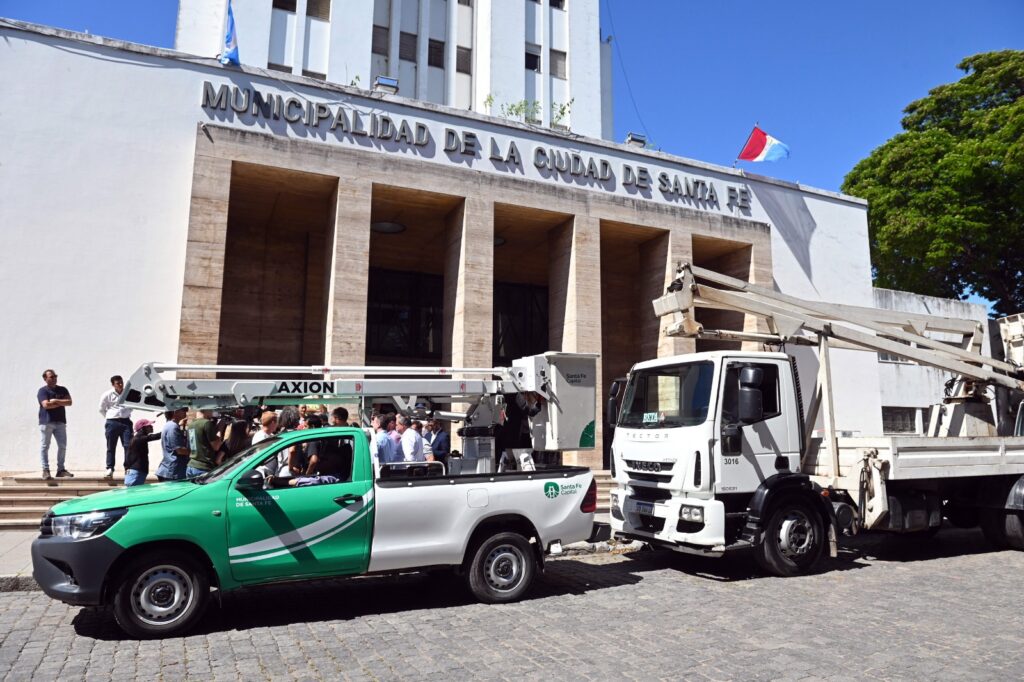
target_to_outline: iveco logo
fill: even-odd
[[[662,468],[662,464],[658,462],[640,461],[629,461],[631,468],[641,471],[653,472],[656,473],[661,472]]]

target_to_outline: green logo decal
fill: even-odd
[[[584,448],[591,448],[595,447],[595,422],[591,420],[581,433],[579,441],[579,447]]]
[[[544,493],[549,499],[553,499],[559,496],[560,492],[560,487],[558,483],[554,482],[547,482],[544,487]]]

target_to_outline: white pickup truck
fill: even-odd
[[[525,472],[445,475],[439,463],[384,467],[376,480],[365,433],[353,427],[334,427],[294,432],[255,444],[200,478],[113,490],[59,503],[45,517],[32,549],[35,579],[49,596],[74,605],[113,605],[118,624],[130,635],[144,637],[177,635],[195,624],[202,616],[212,584],[223,592],[262,583],[451,566],[464,575],[471,593],[484,602],[507,602],[522,598],[543,566],[544,556],[561,544],[585,540],[591,535],[597,498],[595,482],[589,468],[567,467]],[[265,480],[259,466],[295,445],[310,446],[316,442],[322,461],[337,460],[338,481],[316,485],[276,487]]]

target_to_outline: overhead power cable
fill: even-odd
[[[620,46],[621,41],[616,39],[617,33],[615,28],[613,15],[611,5],[611,0],[605,0],[612,36],[620,67],[622,71],[628,94],[637,118],[643,131],[647,137],[648,141],[652,139],[638,108],[630,83],[625,63]]]

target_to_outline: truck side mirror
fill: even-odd
[[[615,379],[612,383],[609,389],[609,396],[606,408],[605,421],[612,426],[616,423],[619,410],[618,400],[624,380],[622,379]]]
[[[261,471],[255,469],[243,474],[236,482],[234,487],[238,490],[262,490],[264,482],[264,477]]]
[[[762,392],[760,387],[763,379],[763,370],[756,367],[743,367],[740,372],[739,379],[740,385],[738,395],[738,416],[740,423],[745,424],[754,423],[763,420],[763,399]]]

